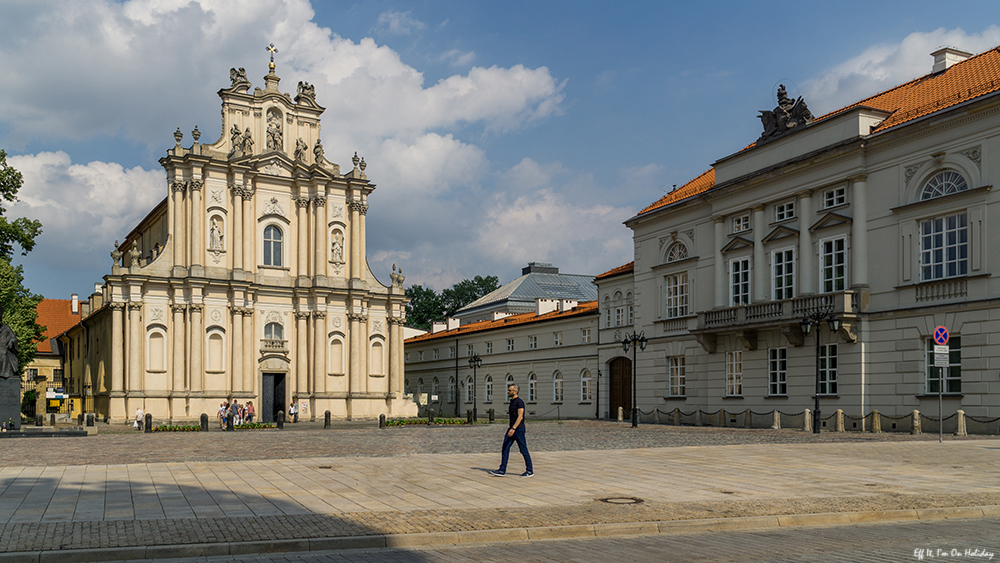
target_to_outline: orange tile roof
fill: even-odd
[[[634,272],[634,261],[633,261],[608,271],[599,275],[594,278],[594,282],[595,281],[623,274],[630,273]]]
[[[891,114],[870,132],[878,133],[984,95],[1000,91],[1000,46],[953,65],[944,71],[928,74],[816,118],[817,123],[858,107],[868,107],[886,112]],[[693,180],[664,196],[637,214],[641,215],[706,191],[714,187],[714,169],[710,169]],[[742,150],[755,147],[754,143]]]
[[[37,323],[45,328],[43,335],[43,339],[39,344],[38,353],[51,353],[50,339],[56,337],[75,325],[80,321],[80,315],[71,313],[71,300],[49,299],[44,299],[37,305]]]
[[[452,338],[456,336],[526,324],[568,318],[581,315],[598,313],[598,301],[587,301],[579,304],[568,311],[555,311],[538,316],[531,312],[513,315],[494,321],[480,321],[463,325],[456,329],[434,333],[428,333],[406,339],[403,344],[409,344],[442,338]]]

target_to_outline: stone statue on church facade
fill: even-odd
[[[268,111],[267,124],[267,129],[266,148],[269,150],[283,150],[283,139],[280,113],[272,109]]]

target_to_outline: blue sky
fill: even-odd
[[[217,90],[228,85],[228,68],[243,66],[254,85],[263,86],[269,41],[278,45],[277,71],[287,92],[300,80],[312,82],[323,107],[323,137],[327,158],[345,165],[355,150],[366,157],[368,177],[378,184],[368,215],[368,254],[372,271],[386,282],[392,263],[402,265],[407,281],[442,289],[464,278],[491,274],[510,281],[528,260],[550,261],[569,273],[596,274],[631,260],[630,231],[620,223],[670,189],[702,173],[717,159],[738,150],[759,136],[758,110],[773,108],[776,86],[783,81],[817,116],[930,71],[932,50],[946,44],[976,53],[1000,45],[995,3],[859,2],[773,4],[742,2],[337,2],[294,0],[108,0],[26,1],[0,3],[0,55],[6,76],[0,94],[0,143],[26,178],[20,199],[7,213],[42,219],[44,232],[32,254],[22,258],[29,288],[50,298],[87,295],[110,267],[109,251],[167,192],[159,159],[173,144],[172,133],[179,125],[189,145],[195,124],[209,143],[221,134]]]

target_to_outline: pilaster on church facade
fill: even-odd
[[[327,159],[321,141],[320,107],[313,86],[299,81],[296,96],[281,92],[272,62],[263,88],[252,88],[243,69],[232,69],[229,86],[218,91],[222,104],[222,135],[212,144],[200,144],[201,131],[192,130],[193,143],[186,145],[180,129],[174,132],[174,145],[160,161],[165,171],[165,198],[111,251],[113,266],[98,293],[91,297],[91,314],[82,321],[103,335],[87,363],[100,366],[95,375],[96,411],[122,423],[139,408],[160,420],[197,420],[203,412],[213,417],[222,401],[254,402],[260,420],[269,421],[295,401],[303,419],[316,419],[328,411],[336,418],[360,418],[416,414],[415,406],[402,399],[402,320],[405,302],[401,273],[392,272],[390,285],[383,285],[369,269],[365,255],[365,219],[369,196],[377,187],[365,176],[366,162],[355,153],[349,172]]]

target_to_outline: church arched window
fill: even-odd
[[[274,225],[269,225],[265,227],[263,237],[263,260],[265,266],[273,266],[278,267],[282,266],[282,246],[283,234],[280,228]]]
[[[281,324],[273,322],[266,324],[264,328],[264,338],[267,340],[283,340],[283,328]]]
[[[920,199],[925,200],[952,194],[967,190],[969,187],[967,182],[963,176],[957,172],[952,170],[948,170],[937,173],[929,179],[922,190]]]

